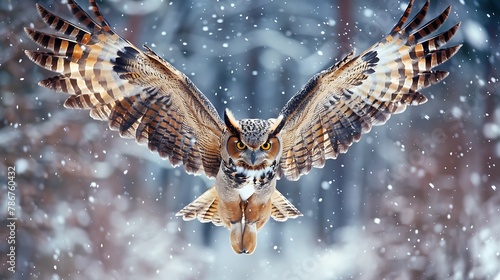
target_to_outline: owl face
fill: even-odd
[[[248,119],[236,120],[230,111],[226,110],[224,119],[227,127],[227,131],[223,140],[226,144],[225,151],[235,166],[239,166],[249,170],[262,170],[279,161],[282,152],[281,141],[279,131],[281,127],[282,118],[265,120],[259,119]]]

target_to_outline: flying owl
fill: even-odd
[[[327,159],[334,159],[374,126],[384,124],[391,115],[403,112],[408,105],[418,105],[427,101],[421,90],[444,79],[449,73],[432,69],[451,58],[462,45],[442,48],[456,33],[460,23],[441,33],[433,35],[450,14],[450,7],[426,24],[421,25],[429,7],[429,0],[405,26],[413,5],[411,1],[400,19],[387,36],[359,55],[350,54],[336,64],[312,77],[286,104],[275,119],[237,119],[227,108],[221,118],[212,104],[185,75],[145,45],[143,51],[118,35],[105,20],[94,0],[89,0],[94,19],[73,0],[67,0],[69,9],[79,24],[74,24],[56,15],[37,4],[37,9],[44,22],[60,34],[55,35],[25,27],[27,35],[48,51],[26,51],[26,55],[35,63],[58,74],[38,82],[41,86],[69,94],[63,106],[70,108],[88,109],[92,118],[108,122],[110,128],[118,131],[123,138],[135,138],[138,143],[145,144],[175,166],[182,165],[189,174],[202,174],[215,179],[215,185],[177,213],[185,220],[196,219],[227,227],[230,232],[230,244],[237,254],[254,252],[257,242],[257,233],[271,217],[280,222],[302,215],[275,187],[278,179],[297,180],[314,167],[321,168]]]

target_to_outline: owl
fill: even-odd
[[[213,186],[176,214],[186,220],[196,219],[229,228],[231,248],[238,254],[252,254],[257,246],[257,234],[270,218],[281,221],[301,216],[300,211],[277,190],[276,183],[281,178],[296,180],[314,167],[321,168],[327,159],[335,159],[375,125],[384,124],[391,115],[403,112],[408,105],[418,105],[427,101],[421,90],[444,79],[448,72],[433,69],[453,56],[461,46],[441,47],[455,35],[460,23],[441,33],[434,34],[450,14],[450,6],[435,18],[422,25],[430,4],[428,0],[416,15],[406,24],[413,6],[412,0],[397,23],[387,36],[359,55],[351,53],[334,65],[312,77],[287,103],[275,118],[263,119],[237,119],[227,108],[221,117],[206,96],[181,72],[146,46],[142,50],[118,35],[105,20],[94,0],[90,0],[90,8],[94,18],[72,0],[67,0],[69,9],[79,24],[71,23],[37,4],[37,9],[43,21],[59,34],[52,34],[25,27],[26,34],[35,42],[48,50],[26,50],[26,55],[36,64],[58,74],[40,81],[38,85],[69,94],[64,107],[90,110],[91,118],[108,122],[110,128],[118,131],[122,137],[132,138],[170,161],[173,166],[182,165],[189,174],[203,174],[216,180]]]

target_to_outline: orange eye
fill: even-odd
[[[269,150],[271,147],[271,143],[269,142],[267,142],[261,145],[261,149],[265,151]]]
[[[240,141],[239,140],[236,144],[236,148],[239,150],[244,150],[246,147],[246,145]]]

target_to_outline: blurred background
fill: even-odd
[[[185,222],[174,214],[214,183],[206,178],[186,175],[182,168],[171,168],[168,162],[132,140],[122,139],[104,123],[92,120],[85,111],[69,110],[62,107],[65,96],[37,86],[38,81],[53,74],[33,65],[23,54],[23,50],[37,48],[22,31],[25,26],[47,29],[36,13],[34,1],[7,0],[0,2],[0,220],[0,279],[400,279],[500,279],[500,99],[498,91],[500,44],[500,1],[432,0],[428,20],[453,3],[453,11],[441,31],[461,20],[462,26],[449,45],[464,44],[459,53],[438,69],[451,72],[445,81],[422,92],[430,99],[425,105],[409,108],[402,114],[393,116],[386,125],[374,128],[345,154],[303,177],[298,182],[278,181],[278,189],[304,213],[303,217],[283,223],[270,221],[260,233],[256,252],[249,256],[236,256],[230,248],[227,229],[195,221]],[[145,43],[193,80],[221,113],[228,106],[238,118],[274,118],[286,102],[311,76],[333,64],[353,49],[360,53],[385,35],[397,21],[407,5],[406,1],[389,0],[271,1],[187,1],[128,0],[124,1],[98,1],[104,15],[117,32],[138,46]],[[16,274],[8,271],[7,219],[8,166],[15,167],[16,237]],[[68,9],[59,1],[39,1],[43,6],[70,19]],[[415,11],[424,4],[424,0],[416,0]],[[85,0],[80,0],[82,7],[89,7]]]

